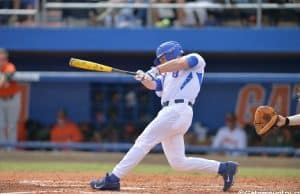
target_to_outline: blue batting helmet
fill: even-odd
[[[167,61],[177,58],[177,57],[182,55],[184,53],[182,48],[180,44],[178,42],[174,41],[168,41],[159,45],[159,46],[156,50],[156,59],[154,61],[154,65],[159,65],[160,63],[159,58],[165,55]]]

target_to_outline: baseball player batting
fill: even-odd
[[[224,182],[223,190],[226,191],[233,185],[234,179],[238,166],[236,162],[219,162],[214,160],[210,160],[202,158],[190,157],[185,157],[184,135],[187,131],[192,123],[193,113],[192,107],[200,91],[201,86],[204,74],[205,64],[203,57],[196,53],[185,55],[181,46],[178,42],[173,41],[169,41],[161,44],[156,51],[156,59],[153,61],[156,66],[145,72],[139,69],[136,73],[135,79],[141,82],[147,88],[154,91],[161,99],[162,108],[152,122],[150,122],[143,132],[137,139],[133,146],[119,163],[115,167],[111,173],[107,173],[105,177],[101,179],[92,180],[90,184],[93,189],[104,190],[120,190],[120,180],[128,174],[145,156],[154,147],[161,142],[164,153],[171,167],[179,171],[191,171],[212,173],[222,175]]]

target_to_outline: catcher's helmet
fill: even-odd
[[[159,65],[160,63],[159,58],[165,55],[167,61],[177,58],[177,57],[182,55],[184,53],[182,48],[180,44],[178,42],[174,41],[168,41],[159,45],[159,46],[156,50],[156,59],[154,61],[154,65]]]

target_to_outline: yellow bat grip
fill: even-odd
[[[112,67],[106,66],[102,64],[99,64],[94,62],[82,60],[81,59],[71,58],[69,64],[70,66],[82,69],[95,71],[110,72],[112,71]]]

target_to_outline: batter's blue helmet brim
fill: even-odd
[[[159,65],[160,63],[160,59],[164,54],[167,61],[174,59],[180,56],[184,53],[182,48],[180,44],[178,42],[174,41],[168,41],[163,43],[157,48],[156,53],[156,58],[154,60],[154,65]]]

